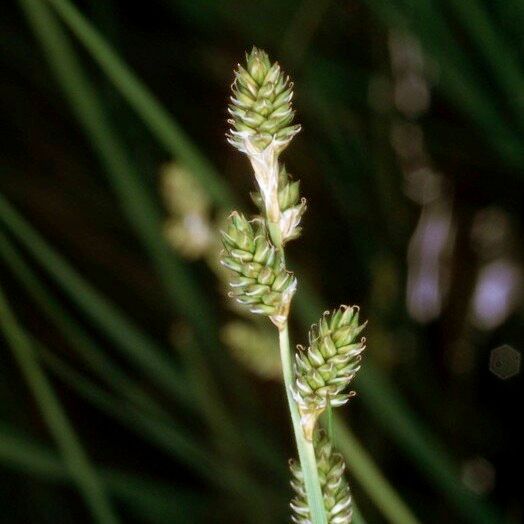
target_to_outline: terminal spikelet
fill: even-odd
[[[300,125],[291,125],[294,115],[291,103],[293,95],[293,85],[282,71],[278,63],[271,64],[267,53],[254,47],[246,57],[246,67],[238,65],[232,89],[231,103],[229,107],[229,112],[232,118],[228,121],[232,126],[227,140],[243,153],[250,153],[249,146],[261,152],[272,143],[280,153],[285,148],[293,137],[300,129]]]
[[[313,325],[309,334],[309,347],[306,349],[300,346],[295,356],[295,366],[296,376],[294,396],[298,404],[302,419],[302,424],[306,435],[310,440],[318,417],[326,408],[328,403],[333,407],[342,406],[354,393],[345,391],[360,367],[361,354],[365,347],[365,339],[357,340],[358,335],[362,332],[366,324],[359,324],[359,310],[357,306],[350,307],[342,306],[332,312],[326,312],[317,325]]]
[[[345,464],[342,456],[334,451],[331,443],[325,431],[318,431],[315,435],[314,445],[319,478],[328,524],[350,524],[352,519],[352,498],[348,484],[344,476]],[[295,496],[292,500],[290,505],[293,511],[292,520],[297,524],[311,524],[311,520],[302,471],[298,462],[291,460],[290,465],[292,476],[291,484],[295,492]]]
[[[229,282],[233,290],[231,294],[239,303],[247,305],[251,312],[268,316],[277,326],[286,319],[290,302],[296,288],[296,280],[293,274],[285,269],[282,256],[269,241],[264,221],[256,219],[250,222],[242,215],[235,211],[230,216],[227,231],[221,233],[225,250],[221,259],[221,263],[237,275]]]

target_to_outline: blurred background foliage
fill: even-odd
[[[253,43],[267,50],[295,80],[297,118],[304,128],[286,155],[287,169],[300,179],[309,204],[303,237],[290,248],[299,283],[294,320],[294,342],[306,342],[306,328],[327,307],[356,302],[369,320],[367,357],[355,386],[359,394],[334,425],[339,448],[346,456],[360,523],[522,523],[522,487],[517,466],[522,457],[520,348],[522,340],[522,169],[524,157],[524,3],[519,0],[326,0],[200,1],[156,0],[146,5],[119,1],[21,0],[1,4],[0,92],[2,143],[0,190],[0,471],[0,522],[285,522],[290,494],[286,458],[294,454],[282,390],[266,329],[229,309],[215,265],[214,227],[234,204],[247,208],[253,184],[246,161],[225,143],[227,97],[234,67]],[[188,182],[175,178],[181,168]],[[200,245],[187,246],[199,234]]]

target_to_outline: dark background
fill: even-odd
[[[281,385],[249,371],[219,341],[219,326],[233,318],[214,275],[204,260],[186,261],[164,246],[161,223],[167,214],[159,189],[160,169],[169,160],[187,165],[205,186],[210,172],[218,174],[227,192],[215,191],[214,216],[232,208],[231,198],[253,213],[248,195],[254,184],[247,161],[225,142],[228,93],[234,67],[254,44],[268,51],[294,79],[297,119],[304,127],[284,156],[289,171],[299,180],[308,203],[303,236],[288,247],[300,288],[293,333],[296,342],[306,342],[304,319],[315,320],[325,307],[358,303],[369,322],[367,355],[355,387],[359,395],[341,413],[374,461],[421,522],[522,522],[521,374],[515,374],[522,344],[522,170],[524,155],[524,4],[517,0],[223,1],[219,2],[162,0],[146,3],[86,1],[73,3],[179,127],[185,137],[167,135],[157,113],[136,111],[139,98],[128,101],[47,0],[4,2],[0,8],[0,86],[1,136],[0,187],[0,287],[24,332],[31,334],[36,355],[42,343],[52,356],[39,360],[95,468],[119,476],[120,490],[111,488],[112,501],[124,522],[249,522],[261,503],[272,522],[285,522],[289,496],[285,458],[294,454]],[[2,337],[0,356],[0,522],[91,522],[91,517],[74,483],[63,474],[59,450],[10,349],[7,337]],[[249,488],[253,500],[200,472],[208,467],[182,450],[169,451],[175,440],[167,430],[159,439],[144,437],[139,415],[118,418],[127,409],[114,378],[105,381],[79,356],[80,336],[77,327],[166,411],[175,425],[228,468],[246,470],[263,488]],[[134,329],[144,334],[178,372],[194,401],[180,406],[156,375],[142,370],[120,347],[144,348]],[[94,289],[121,311],[133,329],[114,320],[79,287],[67,287],[72,278],[44,249],[51,247]],[[348,469],[356,503],[368,523],[387,522],[370,493]],[[233,421],[232,442],[259,442],[269,456],[263,465],[247,447],[235,453],[221,422],[223,405]],[[53,355],[100,389],[97,398],[78,387],[82,379],[66,371],[61,377]],[[204,391],[216,424],[195,415],[193,406]],[[44,240],[43,247],[11,216],[13,207]],[[161,259],[174,268],[162,280],[154,262]],[[35,280],[20,277],[20,257]],[[165,289],[170,278],[178,292]]]

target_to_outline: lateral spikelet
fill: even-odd
[[[359,335],[367,324],[359,324],[359,310],[357,306],[342,306],[336,310],[324,314],[317,325],[313,325],[309,333],[309,348],[299,346],[295,356],[295,366],[296,378],[294,395],[299,407],[305,432],[310,439],[318,416],[324,411],[329,403],[333,407],[344,405],[354,393],[345,391],[360,367],[361,354],[365,347],[365,338],[358,340]]]
[[[326,433],[321,430],[316,432],[314,444],[319,478],[328,524],[350,524],[352,516],[352,498],[348,484],[344,476],[345,466],[343,458],[340,454],[333,451],[333,447]],[[302,471],[298,462],[291,459],[290,468],[292,475],[291,485],[296,494],[290,504],[293,512],[292,519],[295,524],[311,524],[310,514]]]
[[[281,256],[269,240],[264,221],[256,219],[250,222],[242,215],[235,211],[230,216],[227,231],[221,233],[225,250],[221,259],[222,264],[237,275],[229,282],[232,289],[231,295],[240,303],[245,305],[254,313],[269,316],[273,322],[278,323],[282,314],[286,316],[290,301],[296,289],[296,280],[293,274],[285,269]]]

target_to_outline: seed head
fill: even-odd
[[[357,306],[350,307],[342,306],[333,312],[326,312],[317,325],[313,325],[309,334],[309,347],[306,349],[300,346],[295,356],[296,360],[295,366],[296,378],[294,397],[298,404],[306,437],[311,438],[318,417],[326,408],[329,403],[333,408],[345,404],[354,393],[345,391],[360,367],[361,354],[365,347],[365,339],[357,340],[358,336],[367,324],[359,324],[359,310]]]
[[[252,313],[267,315],[278,327],[286,320],[291,299],[296,289],[296,280],[293,274],[285,269],[283,260],[281,255],[269,241],[264,221],[256,219],[250,222],[242,215],[235,211],[230,216],[227,232],[222,232],[223,243],[225,250],[221,259],[221,263],[237,275],[229,282],[233,290],[231,294],[239,303],[247,305]]]
[[[293,85],[287,76],[282,72],[278,63],[271,63],[266,52],[253,47],[252,51],[246,55],[246,67],[238,65],[232,87],[231,103],[229,107],[231,129],[228,135],[228,140],[231,144],[242,152],[249,153],[248,148],[261,151],[273,143],[277,153],[281,152],[300,129],[300,125],[291,125],[294,115],[291,103],[293,95]]]
[[[315,435],[314,444],[319,477],[328,524],[350,524],[352,516],[352,500],[350,490],[344,475],[345,465],[343,458],[339,453],[333,452],[333,448],[325,431],[317,431]],[[302,471],[298,462],[292,460],[289,465],[293,477],[291,483],[295,493],[290,505],[293,511],[292,520],[297,524],[311,524],[310,513]]]

